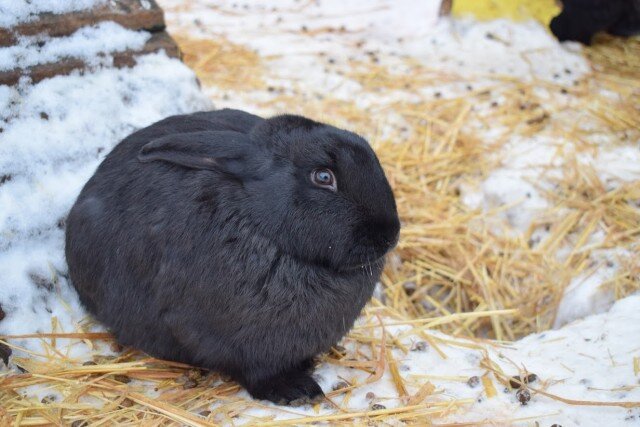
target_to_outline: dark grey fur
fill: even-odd
[[[584,44],[590,44],[593,35],[598,32],[606,31],[614,35],[629,36],[640,33],[640,0],[563,0],[563,11],[551,21],[550,27],[554,35],[561,41],[569,40],[578,41]]]
[[[382,270],[384,255],[397,243],[399,223],[393,194],[378,160],[368,143],[357,135],[295,115],[278,116],[267,120],[235,109],[170,117],[130,135],[112,150],[83,189],[69,215],[66,233],[66,253],[71,279],[88,311],[110,328],[122,344],[139,348],[156,357],[179,361],[223,372],[243,384],[254,397],[282,403],[303,403],[322,396],[321,389],[309,374],[315,356],[333,346],[350,328],[370,296]],[[310,172],[319,167],[332,168],[337,179],[337,192],[313,185]]]

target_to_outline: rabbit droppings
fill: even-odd
[[[244,386],[253,397],[291,405],[318,401],[324,393],[311,376],[315,356],[330,349],[349,330],[370,296],[383,268],[385,254],[397,244],[400,226],[393,193],[377,158],[367,141],[355,134],[299,116],[283,115],[265,119],[245,112],[227,109],[166,118],[125,138],[107,156],[84,187],[69,214],[66,235],[66,254],[71,280],[86,308],[112,330],[121,344],[133,346],[159,358],[182,362],[226,373]]]

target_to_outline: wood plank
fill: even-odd
[[[58,75],[67,75],[77,70],[86,70],[90,68],[83,60],[76,58],[69,58],[53,63],[40,64],[25,69],[21,68],[0,72],[0,85],[16,85],[22,76],[30,76],[32,83],[36,83],[42,80]],[[181,53],[178,46],[168,33],[164,32],[152,33],[152,36],[140,50],[129,50],[121,52],[110,53],[109,55],[113,57],[113,65],[118,68],[131,67],[135,65],[138,56],[159,51],[163,49],[169,57],[181,59]]]
[[[451,15],[453,0],[442,0],[441,3],[439,11],[439,16],[447,16]]]
[[[65,36],[71,34],[83,26],[92,25],[104,21],[113,21],[126,28],[137,30],[160,31],[165,30],[165,24],[163,11],[154,0],[111,0],[98,8],[65,14],[59,14],[45,13],[41,14],[33,21],[21,23],[11,28],[0,28],[0,47],[15,45],[18,36],[29,36],[43,33],[53,37]]]

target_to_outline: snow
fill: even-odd
[[[90,9],[96,6],[107,2],[107,0],[5,0],[0,0],[0,27],[12,27],[20,23],[34,20],[37,15],[41,13],[47,13],[60,14]]]
[[[24,334],[49,332],[52,328],[52,317],[56,319],[65,330],[73,330],[84,315],[74,290],[57,273],[65,269],[64,253],[62,232],[50,233],[49,238],[34,240],[3,252],[0,256],[0,274],[4,283],[0,290],[0,301],[7,316],[0,324],[0,334]],[[27,341],[17,341],[13,344],[39,351],[39,347]],[[64,339],[60,344],[64,346],[69,343]],[[72,357],[77,352],[71,351]]]
[[[250,47],[266,57],[275,56],[268,62],[276,80],[292,79],[311,91],[329,93],[340,98],[352,99],[353,89],[345,78],[326,69],[314,54],[323,53],[340,64],[351,58],[367,59],[370,52],[392,55],[398,57],[416,57],[424,61],[430,68],[474,78],[492,73],[517,77],[536,78],[563,83],[571,82],[575,77],[588,71],[588,65],[579,53],[562,48],[544,28],[532,22],[518,24],[505,20],[485,22],[439,20],[437,16],[440,0],[432,0],[417,2],[409,0],[390,2],[385,0],[363,1],[328,0],[301,5],[295,1],[282,1],[272,8],[257,4],[241,8],[242,4],[233,2],[218,2],[214,5],[204,1],[193,2],[189,8],[180,7],[180,0],[165,0],[160,3],[165,9],[169,26],[190,30],[195,36],[213,37],[221,35],[237,43]],[[314,37],[299,35],[302,27],[310,34],[328,29]],[[569,77],[564,73],[567,67],[576,73]],[[450,88],[438,88],[445,98]]]
[[[63,250],[64,219],[78,192],[108,151],[126,135],[169,115],[212,108],[196,83],[194,74],[177,60],[158,54],[144,56],[133,69],[109,69],[108,53],[141,47],[149,36],[107,22],[53,41],[39,36],[20,39],[18,46],[0,49],[0,69],[29,66],[70,56],[82,57],[96,67],[89,73],[47,79],[33,86],[25,79],[16,87],[0,86],[0,304],[7,315],[0,323],[0,336],[52,331],[65,332],[102,329],[90,324],[67,280]],[[279,2],[274,11],[261,4],[252,4],[239,15],[230,14],[242,3],[193,1],[186,10],[178,0],[162,1],[170,26],[187,28],[200,37],[222,36],[258,51],[267,61],[269,85],[295,88],[306,95],[330,94],[337,99],[353,101],[381,117],[381,133],[397,118],[383,110],[388,101],[407,99],[407,92],[367,93],[354,81],[337,72],[351,57],[369,61],[371,51],[403,71],[402,57],[414,57],[434,71],[462,76],[478,89],[492,84],[490,74],[569,85],[590,69],[576,45],[559,45],[544,28],[534,23],[453,21],[437,19],[438,1],[367,1]],[[566,405],[536,393],[525,407],[516,400],[514,391],[505,391],[493,374],[488,374],[498,390],[497,397],[487,398],[483,386],[469,387],[467,379],[487,372],[480,364],[485,354],[511,376],[524,368],[541,378],[530,387],[572,399],[640,401],[640,384],[631,364],[640,354],[640,295],[615,302],[607,283],[615,277],[622,259],[632,254],[608,248],[593,255],[594,268],[575,278],[567,288],[555,322],[556,330],[535,334],[509,345],[481,344],[432,332],[447,358],[428,345],[424,351],[392,351],[411,394],[426,377],[437,387],[429,402],[468,399],[470,403],[444,421],[505,424],[531,416],[545,425],[631,425],[640,421],[640,409]],[[530,138],[512,137],[498,154],[498,166],[476,187],[463,187],[463,198],[470,208],[494,211],[512,227],[511,233],[524,233],[549,203],[540,190],[563,170],[561,151],[572,151],[574,141],[551,134]],[[579,153],[577,161],[592,167],[609,188],[640,180],[640,153],[635,145],[614,145],[605,137],[592,154]],[[15,2],[0,0],[0,25],[9,26],[31,19],[38,12],[62,13],[91,7],[97,0]],[[263,91],[210,88],[202,89],[217,107],[243,108],[265,115],[279,112]],[[364,410],[375,402],[392,408],[401,404],[387,369],[380,381],[356,388],[345,409]],[[341,381],[363,384],[368,376],[365,372],[324,363],[315,372],[325,392]],[[250,421],[252,416],[276,415],[281,418],[292,417],[291,413],[316,415],[311,408],[293,409],[287,414],[271,404],[265,410],[250,409],[238,423]],[[406,326],[387,326],[386,331],[408,347],[424,339]],[[422,86],[419,92],[431,96],[439,91],[444,99],[464,93],[464,85]],[[479,137],[491,140],[503,134],[505,127],[497,123],[488,128],[473,122]],[[91,350],[78,342],[71,345],[70,356],[83,360]],[[12,340],[11,344],[37,352],[43,349],[35,340]],[[334,59],[338,67],[328,69],[318,61],[318,52]],[[335,30],[312,37],[299,35],[303,25],[310,32],[330,27]],[[543,229],[532,234],[539,242],[547,236]],[[30,389],[25,392],[42,397],[43,389]],[[100,52],[108,54],[97,62],[92,62]],[[59,340],[59,349],[72,342]],[[331,409],[322,408],[320,414],[331,413]],[[365,395],[374,392],[373,402]],[[346,341],[347,351],[355,351]]]
[[[138,66],[133,69],[113,70],[107,69],[81,77],[57,77],[33,86],[26,85],[11,90],[0,110],[0,116],[9,122],[2,134],[0,149],[0,170],[12,177],[0,187],[0,198],[3,208],[0,212],[0,226],[3,232],[0,238],[0,248],[4,249],[31,236],[35,236],[54,227],[58,220],[64,216],[84,183],[104,156],[119,140],[136,129],[145,126],[169,115],[203,108],[202,97],[199,92],[192,72],[178,62],[169,60],[162,53],[141,58]]]
[[[557,328],[573,320],[583,318],[591,314],[606,312],[613,303],[614,299],[612,294],[608,289],[603,289],[601,284],[611,277],[611,272],[602,268],[588,275],[582,275],[574,278],[564,292],[562,300],[558,308],[557,316],[553,326]]]
[[[160,53],[141,57],[134,68],[124,69],[99,68],[83,75],[59,76],[31,85],[26,82],[16,87],[0,86],[0,174],[4,177],[0,189],[0,305],[7,315],[0,325],[0,335],[51,331],[53,317],[57,319],[59,331],[75,331],[86,315],[65,278],[66,268],[64,257],[64,219],[81,188],[110,149],[129,133],[170,115],[212,108],[211,104],[200,92],[193,72],[177,60]],[[59,52],[110,52],[143,43],[147,36],[108,23],[92,28],[84,28],[68,38],[44,44],[55,48],[43,48],[42,57],[34,54],[29,63],[49,61]],[[39,344],[26,340],[12,343],[39,352]],[[71,355],[86,353],[87,348],[77,347]]]
[[[640,314],[638,307],[640,296],[633,296],[617,302],[608,313],[591,316],[560,329],[529,336],[513,344],[512,348],[491,351],[492,359],[500,365],[504,372],[516,374],[518,367],[523,367],[540,377],[538,384],[534,383],[530,386],[537,389],[542,382],[548,385],[546,392],[559,396],[576,400],[605,401],[640,401],[640,389],[638,380],[633,371],[633,358],[640,350]],[[575,426],[624,425],[625,421],[640,422],[640,408],[631,409],[570,405],[560,405],[549,398],[532,393],[533,397],[528,405],[522,406],[515,399],[512,393],[502,393],[500,386],[498,396],[492,399],[485,399],[479,394],[473,395],[467,390],[460,390],[462,396],[480,398],[466,414],[452,416],[457,422],[519,418],[533,416],[548,425],[555,423],[565,426]],[[461,357],[456,362],[464,365],[466,359]],[[539,414],[550,414],[542,419]],[[484,405],[487,400],[493,402]]]
[[[583,160],[588,164],[594,167],[604,183],[631,182],[640,180],[640,151],[635,146],[629,145],[627,146],[614,147],[613,149],[602,152],[597,159],[588,158]]]

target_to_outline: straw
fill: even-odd
[[[417,94],[417,88],[469,84],[468,79],[426,67],[410,59],[401,59],[403,73],[374,61],[351,60],[344,64],[343,75],[361,85],[362,94],[407,93],[414,101],[404,102],[381,96],[378,106],[364,109],[354,100],[337,99],[329,94],[303,96],[292,81],[286,91],[266,84],[272,77],[267,58],[221,37],[214,40],[196,39],[181,33],[175,35],[187,64],[193,68],[207,91],[252,99],[257,111],[302,113],[368,135],[394,190],[402,223],[400,244],[388,258],[382,280],[384,293],[367,307],[360,322],[342,344],[358,350],[346,353],[337,350],[321,357],[322,361],[366,373],[366,380],[329,393],[321,414],[309,415],[291,408],[269,407],[269,415],[254,415],[266,406],[239,393],[240,387],[214,373],[201,373],[181,364],[152,359],[131,349],[115,356],[102,354],[100,349],[113,340],[109,334],[60,330],[60,324],[52,324],[52,333],[0,337],[17,351],[21,340],[36,339],[46,345],[46,353],[12,358],[26,373],[0,372],[0,423],[19,425],[141,425],[184,425],[201,426],[236,422],[240,416],[256,425],[300,425],[314,423],[375,423],[398,421],[424,425],[457,411],[464,411],[474,400],[443,397],[431,381],[465,381],[465,376],[407,376],[399,370],[397,355],[409,351],[401,341],[408,336],[421,337],[443,360],[459,347],[481,351],[496,348],[511,340],[553,327],[563,292],[573,279],[594,272],[593,257],[601,249],[625,248],[636,254],[640,228],[640,186],[635,182],[613,188],[592,169],[577,161],[579,154],[594,152],[599,135],[611,135],[620,141],[640,139],[640,62],[640,39],[622,40],[607,38],[584,50],[594,69],[570,88],[534,79],[527,81],[499,75],[477,76],[488,84],[453,98]],[[500,152],[513,135],[572,142],[571,150],[558,149],[557,157],[565,163],[560,174],[542,170],[542,179],[533,182],[549,201],[549,207],[538,214],[525,234],[512,232],[508,214],[520,204],[473,209],[463,202],[464,188],[477,188],[490,172],[501,164]],[[387,372],[395,388],[397,407],[378,410],[349,411],[348,400],[361,387],[381,381]],[[632,255],[618,259],[618,273],[603,286],[619,298],[640,290],[640,259]],[[489,399],[497,394],[494,381],[505,382],[509,379],[488,356],[481,362],[483,391]],[[529,387],[531,391],[565,404],[634,407],[636,402],[584,402]],[[69,357],[62,340],[75,345],[92,345],[93,365]],[[30,386],[42,387],[63,396],[57,400],[40,402],[21,393]],[[500,131],[489,142],[475,135],[476,126],[493,126]],[[444,338],[431,332],[432,327],[465,338]],[[640,359],[634,357],[629,373],[640,374]],[[548,229],[547,237],[535,243],[535,232]],[[405,326],[410,330],[392,335],[390,328]],[[604,97],[604,89],[620,96]],[[568,113],[566,97],[570,98],[572,114]],[[541,88],[554,96],[542,97]]]

